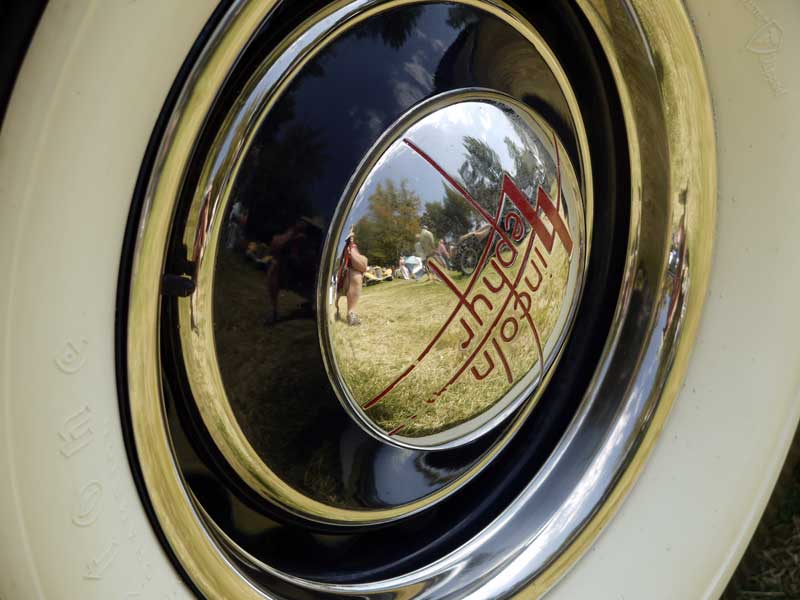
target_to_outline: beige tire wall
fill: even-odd
[[[0,499],[0,599],[141,598],[168,600],[190,597],[152,531],[132,481],[119,424],[114,359],[115,295],[122,239],[133,191],[148,140],[180,65],[215,7],[211,0],[181,0],[136,2],[51,0],[22,69],[0,137],[0,355],[0,402],[3,450],[0,477],[7,485]],[[800,372],[800,300],[800,205],[798,201],[800,119],[796,118],[800,86],[800,6],[793,0],[688,0],[706,60],[718,123],[720,192],[714,269],[703,321],[686,384],[643,475],[613,522],[550,597],[560,599],[714,598],[719,595],[746,544],[767,499],[798,420]]]
[[[800,119],[797,112],[800,105],[800,4],[793,0],[686,0],[704,55],[717,120],[719,195],[713,270],[703,317],[686,382],[644,472],[616,517],[590,550],[552,594],[556,599],[718,599],[752,535],[779,473],[800,416],[800,234]]]
[[[114,359],[114,330],[116,283],[123,237],[135,183],[151,132],[179,68],[215,6],[211,0],[129,2],[100,0],[72,2],[54,0],[48,5],[24,63],[9,108],[0,143],[0,324],[0,398],[3,452],[0,461],[0,478],[4,483],[0,499],[0,595],[5,600],[135,598],[165,600],[192,597],[178,577],[151,528],[133,484],[120,429]]]

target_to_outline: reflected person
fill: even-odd
[[[450,266],[449,259],[450,261],[450,254],[445,243],[444,239],[440,239],[435,255],[448,270]]]
[[[351,326],[359,325],[361,321],[356,312],[361,293],[363,282],[363,274],[368,270],[368,259],[358,251],[355,241],[355,231],[351,229],[345,241],[345,245],[343,249],[337,274],[336,320],[340,320],[339,302],[342,296],[346,296],[347,308],[347,323]]]
[[[415,250],[422,260],[424,266],[428,277],[429,282],[431,279],[438,280],[438,276],[434,273],[430,267],[430,261],[433,259],[436,252],[436,247],[433,234],[427,229],[423,227],[420,232],[416,237],[417,241],[415,246]]]
[[[312,219],[301,217],[283,233],[273,236],[270,245],[271,260],[267,272],[267,287],[272,309],[272,322],[278,322],[278,298],[281,289],[289,289],[307,298],[312,296],[314,288],[318,247],[321,236],[321,226]],[[307,299],[293,317],[310,317],[314,315],[311,301]]]
[[[228,221],[226,241],[226,248],[230,250],[239,249],[244,246],[245,232],[245,228],[247,224],[248,216],[248,211],[241,200],[236,200],[228,217]]]
[[[394,277],[399,279],[410,280],[410,273],[408,267],[406,266],[404,258],[400,257],[398,262],[398,266],[394,273]]]

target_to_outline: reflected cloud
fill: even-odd
[[[438,53],[444,50],[448,45],[442,40],[438,38],[434,38],[427,35],[420,29],[417,29],[415,33],[417,37],[427,42],[431,45],[432,49]]]
[[[393,93],[398,106],[401,110],[413,105],[425,97],[425,92],[418,86],[406,81],[392,80]]]
[[[353,107],[348,111],[348,115],[352,120],[356,128],[365,129],[369,131],[371,137],[376,139],[384,130],[386,126],[384,115],[373,109],[369,109],[362,111],[361,107]]]
[[[418,52],[414,54],[412,61],[404,63],[403,67],[404,71],[408,74],[421,86],[428,89],[432,88],[434,79],[433,74],[421,63],[422,53]]]

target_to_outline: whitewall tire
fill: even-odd
[[[0,498],[0,597],[6,600],[37,598],[152,598],[170,600],[192,597],[151,526],[131,475],[121,428],[115,372],[115,310],[121,249],[134,189],[151,134],[182,64],[216,7],[211,0],[125,3],[52,1],[47,6],[20,73],[0,136],[0,316],[0,406],[4,448],[0,473],[8,488]],[[714,263],[704,313],[686,382],[638,483],[604,532],[548,597],[557,599],[716,598],[722,592],[761,516],[800,418],[800,310],[800,235],[800,169],[800,120],[797,115],[800,74],[795,67],[800,51],[800,7],[792,0],[686,0],[705,59],[717,122],[719,191]]]

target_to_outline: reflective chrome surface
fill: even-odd
[[[623,285],[608,342],[582,406],[556,450],[520,493],[507,502],[499,516],[449,553],[425,565],[387,577],[342,584],[335,576],[326,581],[303,577],[254,558],[210,516],[203,499],[188,491],[166,423],[159,339],[161,300],[158,296],[174,209],[201,127],[225,78],[274,5],[243,1],[235,3],[201,57],[177,104],[154,169],[140,226],[130,292],[127,348],[128,382],[136,449],[151,503],[172,550],[201,593],[209,597],[284,598],[313,595],[377,599],[538,596],[550,588],[602,530],[639,473],[682,382],[699,321],[709,273],[716,192],[713,120],[699,52],[681,2],[578,0],[579,5],[594,32],[613,72],[623,110],[632,185],[630,232]],[[306,62],[308,50],[329,34],[387,9],[417,3],[363,1],[333,4],[292,33],[265,63],[276,68],[264,82],[264,104],[244,108],[241,128],[272,108],[275,96],[286,86],[285,72]],[[547,57],[548,53],[526,19],[504,3],[469,0],[461,4],[477,6],[518,30]],[[195,222],[201,232],[218,235],[220,219],[208,206]],[[331,543],[331,553],[347,559],[347,547]],[[201,331],[207,311],[189,321]],[[223,404],[225,423],[236,422],[235,414]],[[229,175],[237,159],[216,167]],[[200,190],[215,198],[219,187]],[[230,183],[223,174],[217,184],[226,187]]]
[[[464,182],[490,210],[496,210],[505,185],[506,206],[522,206],[561,203],[553,218],[530,211],[527,220],[518,207],[502,215],[513,254],[523,241],[509,238],[531,232],[528,218],[540,228],[535,248],[529,245],[528,281],[544,295],[560,295],[550,278],[567,240],[573,246],[569,269],[564,263],[564,295],[546,317],[556,334],[538,340],[549,367],[556,360],[576,305],[585,255],[583,213],[591,214],[592,180],[582,120],[572,91],[546,45],[537,36],[529,40],[491,14],[437,3],[406,7],[406,18],[420,19],[419,32],[454,40],[450,48],[428,41],[399,44],[392,36],[389,43],[416,80],[434,83],[408,67],[438,61],[437,75],[449,71],[451,93],[434,94],[425,102],[397,93],[399,84],[378,70],[368,96],[360,89],[341,92],[347,97],[322,108],[311,93],[330,72],[343,77],[370,26],[395,32],[393,13],[377,12],[366,24],[352,23],[335,37],[317,23],[319,38],[304,38],[274,62],[265,61],[245,85],[210,146],[188,210],[182,243],[190,252],[196,286],[188,298],[176,301],[180,350],[194,405],[222,458],[255,494],[293,515],[331,525],[387,523],[419,513],[453,494],[486,468],[513,436],[533,408],[548,373],[532,362],[518,372],[507,401],[488,411],[485,422],[458,428],[453,438],[416,443],[376,439],[361,428],[368,420],[348,417],[327,377],[324,359],[332,360],[326,332],[322,334],[323,352],[317,337],[317,315],[333,316],[324,302],[331,264],[322,255],[322,239],[330,227],[340,227],[349,179],[365,177],[364,163],[379,160],[387,144],[430,112],[460,98],[503,106],[514,118],[493,113],[504,164],[476,162]],[[581,205],[578,175],[554,131],[528,106],[504,93],[461,90],[462,81],[475,81],[474,74],[450,67],[476,54],[462,39],[478,23],[492,35],[486,42],[494,57],[505,47],[524,68],[537,70],[536,80],[549,86],[542,108],[553,114],[566,109],[568,117],[557,122],[580,167],[580,184],[588,190],[585,208]],[[383,132],[379,121],[338,123],[338,111],[350,114],[398,114]],[[463,129],[474,137],[473,155],[485,153],[479,122]],[[534,298],[522,289],[508,312],[522,313]],[[415,176],[440,174],[419,156]],[[518,178],[525,191],[503,182],[503,167]],[[423,144],[429,135],[449,129],[420,123]],[[370,335],[371,318],[362,327],[347,330],[354,335]],[[475,249],[480,232],[471,232],[466,246]],[[548,283],[539,285],[537,269],[548,274]],[[512,323],[505,323],[505,336],[513,339]],[[496,290],[496,277],[480,272]],[[540,183],[551,199],[537,195]],[[475,439],[505,419],[505,425]],[[365,349],[375,358],[377,346]],[[486,60],[478,53],[476,68]],[[378,344],[379,333],[366,342]],[[310,109],[301,101],[312,96]],[[528,333],[528,344],[538,341]]]
[[[320,312],[327,317],[320,320],[334,386],[349,413],[380,439],[403,447],[437,449],[468,443],[500,423],[525,401],[534,402],[545,373],[553,366],[565,339],[579,299],[585,259],[585,224],[579,182],[561,143],[543,120],[522,103],[489,91],[470,91],[436,97],[418,107],[387,132],[354,177],[340,204],[343,213],[328,243],[326,281]]]

